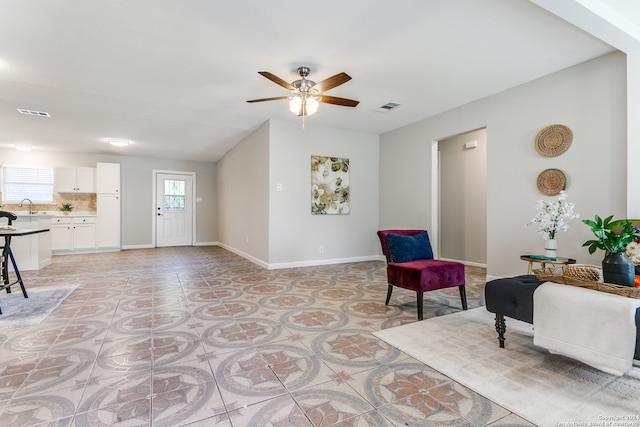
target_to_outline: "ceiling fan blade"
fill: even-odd
[[[288,90],[294,91],[295,89],[291,84],[280,78],[269,72],[264,71],[260,71],[259,74]]]
[[[326,91],[345,83],[352,79],[349,75],[343,72],[326,79],[320,82],[315,84],[312,88],[312,90],[318,92],[318,93]]]
[[[261,99],[247,100],[246,102],[250,103],[259,102],[269,101],[278,100],[288,99],[291,97],[287,96],[281,96],[277,97],[265,98]]]
[[[338,105],[343,106],[352,107],[356,107],[359,103],[359,101],[348,99],[330,96],[323,95],[321,96],[317,96],[318,101],[325,103]]]

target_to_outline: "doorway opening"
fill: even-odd
[[[191,172],[157,171],[153,171],[154,177],[154,229],[155,247],[190,246],[194,245],[195,227],[195,173]]]
[[[486,184],[486,145],[486,129],[482,128],[434,141],[432,147],[433,162],[432,167],[432,215],[433,221],[432,230],[437,230],[433,239],[436,243],[438,258],[461,262],[465,264],[486,267],[486,203],[487,199]]]

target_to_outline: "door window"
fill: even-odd
[[[164,210],[171,211],[186,211],[186,180],[176,180],[168,179],[164,181]]]

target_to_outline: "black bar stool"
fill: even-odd
[[[0,283],[0,290],[5,289],[7,293],[11,293],[11,286],[19,282],[24,298],[28,298],[27,292],[21,279],[20,274],[12,254],[10,246],[11,240],[11,236],[4,235],[4,246],[0,246],[2,249],[2,254],[0,258],[2,277],[2,283]],[[12,226],[12,222],[18,218],[14,213],[0,210],[0,218],[7,218],[8,222],[7,226]],[[11,261],[18,279],[12,283],[9,277],[9,261]],[[0,308],[0,314],[2,314],[2,310]]]

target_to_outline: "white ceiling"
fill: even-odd
[[[215,161],[269,118],[302,122],[287,110],[286,100],[249,104],[248,99],[287,95],[287,91],[257,73],[266,70],[290,82],[297,79],[296,68],[302,65],[311,67],[311,79],[317,82],[343,71],[354,79],[326,94],[361,101],[356,108],[322,104],[318,113],[305,119],[305,123],[376,134],[383,133],[613,51],[611,47],[526,0],[273,0],[19,0],[0,0],[0,148],[29,143],[39,150],[104,153],[192,160]],[[110,136],[131,139],[134,144],[126,148],[113,148],[105,142]],[[21,108],[49,112],[50,118],[22,115],[16,109]],[[392,100],[403,105],[387,113],[375,112],[376,108]]]

